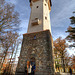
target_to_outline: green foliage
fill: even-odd
[[[71,47],[75,47],[75,16],[72,16],[71,18],[70,16],[71,26],[68,27],[66,32],[70,34],[65,38],[68,40],[70,41],[68,42],[73,42],[73,44],[69,46]],[[75,13],[74,11],[73,13]]]
[[[70,16],[71,24],[75,25],[75,16],[72,16],[71,18]]]
[[[57,68],[61,67],[61,64],[56,64],[55,67]]]

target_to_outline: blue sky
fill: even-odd
[[[69,16],[70,17],[74,14],[71,12],[75,11],[75,0],[52,0],[52,6],[50,16],[51,20],[51,24],[52,32],[53,39],[55,39],[60,36],[64,38],[65,38],[67,34],[64,32],[68,29],[67,28],[70,24]],[[30,14],[31,8],[30,10],[29,0],[7,0],[5,1],[10,2],[14,4],[15,4],[15,10],[19,12],[21,21],[21,25],[22,29],[21,29],[20,33],[23,34],[27,32],[27,29],[29,21]]]
[[[65,32],[70,24],[70,19],[69,18],[74,15],[72,12],[75,11],[75,0],[52,0],[52,6],[50,16],[51,20],[51,24],[52,34],[54,40],[60,36],[63,38],[64,38],[67,36],[67,32],[66,34]],[[15,11],[18,11],[20,15],[21,22],[21,26],[22,28],[20,32],[20,34],[23,34],[27,32],[27,29],[29,21],[30,14],[31,8],[30,7],[29,0],[7,0],[5,1],[10,2],[14,4],[15,6]]]

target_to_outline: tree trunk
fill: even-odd
[[[3,65],[4,62],[7,55],[8,48],[5,53],[5,55],[3,59],[3,61],[1,65],[1,69],[0,70],[2,69]]]
[[[64,73],[65,71],[65,66],[64,61],[64,57],[62,57],[63,67]]]
[[[64,59],[64,55],[62,50],[62,60],[63,64],[62,62],[64,73],[65,71],[65,65],[64,62],[65,64]]]

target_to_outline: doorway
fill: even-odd
[[[29,59],[31,60],[29,61],[27,61],[27,66],[25,68],[25,75],[35,75],[35,71],[36,67],[35,58],[33,57]]]

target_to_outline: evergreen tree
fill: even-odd
[[[68,40],[70,41],[68,42],[73,42],[73,44],[69,46],[71,47],[75,47],[75,16],[72,16],[71,18],[70,16],[71,26],[68,27],[66,32],[70,33],[69,34],[66,38]],[[74,11],[73,13],[75,13]]]

